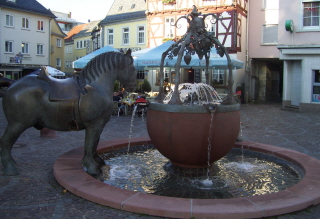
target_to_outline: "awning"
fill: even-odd
[[[148,67],[160,67],[162,53],[166,51],[174,42],[172,41],[167,41],[161,45],[151,49],[143,54],[140,53],[134,61],[135,68]],[[226,69],[228,68],[228,64],[226,56],[221,57],[216,53],[216,49],[212,47],[210,54],[209,64],[209,68]],[[196,53],[192,57],[191,61],[189,65],[186,64],[182,58],[181,65],[182,68],[191,68],[189,67],[198,68],[205,68],[206,62],[204,57],[201,61]],[[167,56],[164,61],[164,67],[174,67],[177,60],[177,56],[170,60]],[[243,68],[244,64],[243,62],[235,58],[230,55],[231,60],[233,64],[233,67],[238,69]]]
[[[103,53],[106,52],[114,51],[119,52],[119,50],[115,49],[114,48],[109,46],[106,46],[93,52],[73,62],[73,68],[83,69],[90,60],[98,55]]]

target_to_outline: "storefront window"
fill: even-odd
[[[212,82],[213,86],[225,86],[225,70],[219,69],[214,69],[213,71],[212,78]]]
[[[312,102],[320,102],[320,70],[314,70],[314,74],[313,89],[312,98]]]

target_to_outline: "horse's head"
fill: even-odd
[[[131,50],[129,49],[124,56],[125,56],[125,63],[126,63],[122,70],[121,74],[119,74],[119,80],[126,90],[130,92],[134,91],[136,87],[136,83],[137,75],[133,62],[133,59],[131,55]]]

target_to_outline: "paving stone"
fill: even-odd
[[[60,218],[64,219],[75,218],[84,219],[88,218],[101,219],[111,218],[116,219],[151,219],[156,217],[123,211],[94,203],[76,196],[69,192],[65,193],[63,188],[57,183],[54,177],[52,168],[55,161],[60,155],[70,150],[83,145],[85,135],[84,131],[74,132],[57,132],[57,138],[46,138],[40,137],[40,132],[31,127],[22,134],[12,149],[12,153],[19,166],[21,174],[13,177],[5,176],[0,172],[0,219],[47,218]],[[281,110],[281,103],[268,103],[264,104],[243,104],[241,107],[242,139],[250,141],[273,145],[298,151],[320,159],[320,142],[319,138],[320,128],[320,115],[315,113],[303,113]],[[131,126],[131,116],[113,116],[101,135],[101,141],[123,138],[128,138]],[[285,219],[320,219],[320,204],[301,211],[270,218]],[[141,118],[135,118],[131,137],[148,137],[145,120]],[[6,121],[2,109],[2,101],[0,97],[0,136],[2,135],[6,126]]]

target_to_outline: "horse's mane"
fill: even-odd
[[[104,74],[110,71],[112,71],[116,69],[123,69],[124,67],[133,63],[133,59],[131,56],[130,62],[126,61],[126,59],[125,54],[119,52],[111,51],[112,52],[107,52],[100,54],[89,61],[85,67],[84,67],[80,73],[79,78],[82,86],[84,87],[86,84],[86,80],[87,80],[89,84],[92,80],[94,80],[102,74]]]

